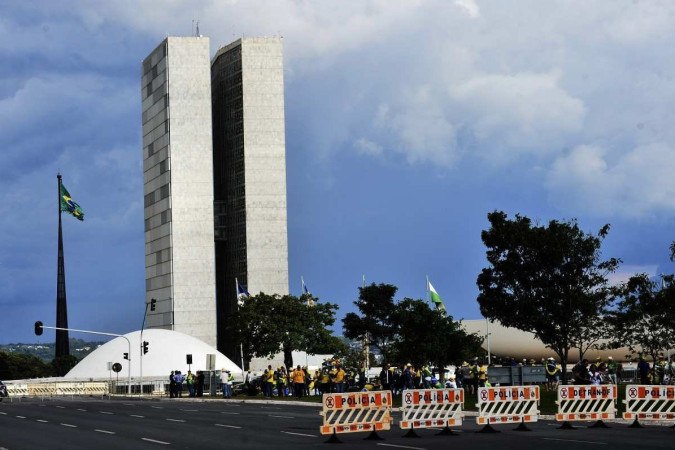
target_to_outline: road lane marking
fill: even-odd
[[[88,411],[86,409],[78,408],[77,410],[79,411],[86,412]]]
[[[36,419],[37,422],[45,423],[49,423],[48,422],[47,420],[40,419]]]
[[[164,445],[170,445],[170,443],[169,442],[161,441],[153,439],[147,438],[140,438],[143,440],[149,442],[151,442]]]
[[[123,405],[128,406],[135,406],[134,404],[128,403],[123,403]]]
[[[181,411],[188,412],[197,412],[200,410],[194,409],[181,409]]]
[[[145,416],[139,415],[132,415],[134,414],[130,415],[132,417],[141,418],[145,418]]]
[[[155,406],[151,406],[151,408],[158,409],[164,409],[163,407]]]
[[[174,419],[168,418],[165,420],[175,422],[185,422],[185,420],[181,419]]]
[[[56,408],[62,409],[65,409],[65,407],[63,406],[56,405],[55,404]]]
[[[381,443],[377,443],[378,446],[383,446],[387,447],[398,448],[414,450],[426,450],[425,448],[419,447],[408,446],[391,444]]]
[[[607,445],[607,443],[605,442],[594,441],[578,440],[567,439],[553,438],[541,438],[545,440],[557,441],[568,442],[581,443],[598,444],[603,445]]]
[[[102,414],[106,414],[111,415],[115,414],[113,412],[103,411],[98,411]]]
[[[60,425],[67,427],[76,428],[77,426],[75,425],[63,423],[60,423]]]
[[[4,412],[0,412],[1,415],[6,415],[8,414]]]
[[[106,430],[96,429],[93,431],[102,433],[107,434],[116,434],[115,432]]]
[[[294,419],[296,417],[291,416],[275,415],[269,415],[269,417],[280,418]]]
[[[27,417],[18,415],[17,414],[16,418],[24,419]]]
[[[224,424],[220,424],[216,423],[215,426],[229,428],[236,429],[240,429],[243,427],[239,426],[229,425]]]
[[[317,435],[307,434],[292,432],[285,431],[281,431],[281,433],[298,436],[311,437],[318,437]]]
[[[221,411],[221,414],[238,415],[241,413],[235,412],[229,412]]]

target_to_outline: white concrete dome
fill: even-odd
[[[63,377],[69,379],[109,379],[108,362],[119,363],[123,366],[119,375],[120,379],[127,377],[130,362],[132,379],[140,377],[140,367],[141,345],[142,341],[148,341],[148,353],[142,356],[143,378],[167,378],[172,370],[178,370],[187,374],[186,354],[192,354],[192,363],[190,367],[193,373],[199,370],[206,370],[207,354],[214,354],[216,359],[215,370],[227,369],[235,375],[241,375],[241,368],[213,347],[194,337],[175,331],[159,329],[148,329],[143,332],[142,340],[140,330],[123,335],[129,340],[131,347],[131,361],[123,360],[123,354],[129,352],[129,345],[126,339],[118,337],[106,343],[88,355]]]

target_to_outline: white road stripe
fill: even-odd
[[[139,415],[129,415],[132,417],[141,418],[145,418],[145,416]]]
[[[163,407],[155,406],[151,406],[151,408],[158,409],[164,409]]]
[[[168,418],[165,420],[175,422],[185,422],[185,420],[181,419],[174,419]]]
[[[194,409],[181,409],[181,411],[188,412],[197,412],[200,410]]]
[[[102,414],[106,414],[111,415],[115,414],[113,412],[103,411],[98,411]]]
[[[128,406],[135,406],[134,404],[128,403],[123,403],[123,405]]]
[[[63,406],[56,405],[56,408],[65,409],[65,407]]]
[[[229,425],[224,424],[220,424],[216,423],[215,426],[229,428],[236,429],[240,429],[243,427],[239,426]]]
[[[49,423],[48,422],[47,420],[40,419],[36,419],[37,422],[45,423]]]
[[[235,412],[228,412],[222,411],[221,414],[235,415],[239,415],[241,413]]]
[[[75,425],[63,423],[60,423],[60,425],[73,428],[74,428],[78,427]]]
[[[79,411],[86,412],[88,411],[86,409],[78,408],[77,410]]]
[[[18,415],[17,414],[16,418],[24,419],[27,417]]]
[[[1,415],[6,415],[8,414],[4,412],[0,412]]]
[[[142,440],[159,444],[166,445],[170,445],[170,443],[168,442],[156,440],[148,438],[141,438]]]
[[[578,440],[567,439],[553,438],[541,438],[545,440],[558,441],[566,442],[583,443],[596,444],[603,445],[607,445],[607,443],[605,442],[594,441]]]
[[[269,415],[269,417],[280,418],[284,418],[293,419],[296,417],[291,416],[275,415]]]
[[[378,446],[382,446],[389,447],[406,449],[417,450],[427,450],[424,448],[420,447],[416,447],[399,445],[382,443],[377,443]]]
[[[115,434],[115,432],[106,430],[96,429],[94,431],[107,434]]]
[[[306,434],[293,432],[283,431],[281,431],[281,433],[298,436],[311,437],[319,437],[316,435]]]

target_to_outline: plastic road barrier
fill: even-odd
[[[464,397],[464,389],[421,389],[419,390],[404,390],[401,410],[402,412],[402,419],[400,422],[400,429],[413,429],[434,427],[461,426],[462,424]]]
[[[380,392],[338,393],[322,395],[323,407],[322,413],[323,423],[320,429],[321,434],[345,433],[371,431],[389,430],[391,421],[392,396],[390,390]]]
[[[559,386],[557,398],[558,410],[556,417],[556,421],[581,421],[613,419],[616,417],[617,385],[587,385],[585,386]]]
[[[540,398],[539,386],[519,386],[517,387],[502,387],[478,388],[478,405],[479,415],[476,419],[476,423],[480,425],[513,423],[532,422],[537,422],[539,413],[538,406]]]
[[[626,397],[624,401],[627,410],[623,414],[623,418],[627,420],[675,420],[675,386],[643,385],[628,385],[626,388]]]

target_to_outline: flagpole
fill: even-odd
[[[241,359],[242,377],[242,381],[245,381],[244,354],[243,349],[243,343],[241,339],[240,340],[240,351]],[[239,310],[239,286],[237,277],[235,277],[235,291],[237,303],[237,307]]]
[[[430,300],[431,298],[429,287],[429,278],[427,274],[426,277],[426,288],[427,296]]]
[[[65,269],[62,230],[61,203],[62,197],[61,193],[62,189],[62,178],[60,173],[57,173],[57,179],[58,183],[57,190],[58,200],[57,204],[58,208],[58,245],[57,268],[57,296],[56,319],[56,326],[62,330],[56,330],[55,347],[55,358],[69,355],[69,336],[68,331],[66,291],[65,278]]]

